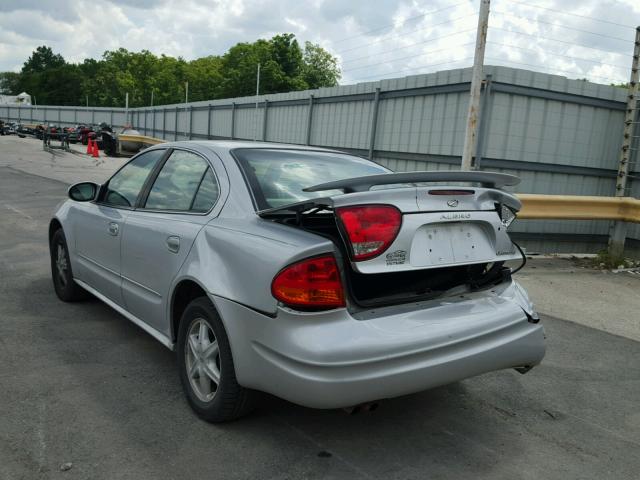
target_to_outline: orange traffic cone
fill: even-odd
[[[99,157],[99,151],[97,141],[94,141],[93,144],[92,157],[97,158]]]
[[[88,140],[86,154],[91,155],[93,150],[92,145],[92,139],[90,138],[88,138]]]

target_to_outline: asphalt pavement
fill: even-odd
[[[52,158],[31,152],[28,138],[19,147],[0,136],[0,479],[334,479],[639,479],[640,468],[640,342],[546,314],[542,318],[548,336],[548,353],[542,365],[523,376],[513,371],[496,372],[418,394],[382,401],[377,411],[350,416],[341,411],[310,410],[264,395],[255,414],[224,426],[207,424],[193,415],[182,394],[173,353],[98,300],[66,305],[56,298],[51,284],[47,243],[47,224],[56,204],[65,198],[67,185],[81,175],[98,179],[115,169],[116,163],[94,166],[89,159],[65,154]],[[70,165],[65,174],[45,164],[38,169],[38,161]]]

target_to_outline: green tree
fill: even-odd
[[[16,95],[20,93],[19,88],[20,74],[16,72],[0,72],[0,94],[9,95]]]
[[[55,54],[49,46],[38,46],[36,49],[24,64],[21,73],[25,75],[44,72],[49,69],[58,68],[66,64],[66,62],[60,54]]]
[[[254,95],[258,62],[261,66],[260,93],[275,93],[336,85],[340,75],[336,59],[318,45],[306,43],[303,51],[293,34],[283,33],[268,40],[260,39],[252,43],[238,43],[222,56],[208,56],[189,61],[163,55],[159,57],[148,51],[132,52],[123,48],[104,52],[100,59],[86,59],[80,64],[68,64],[61,55],[54,53],[50,47],[40,45],[25,63],[20,73],[0,72],[0,91],[16,94],[25,91],[38,98],[38,103],[56,105],[84,105],[87,95],[91,106],[120,107],[125,106],[125,95],[129,93],[129,106],[134,107],[150,105],[152,92],[155,105],[182,103],[185,97],[185,82],[189,82],[189,101],[200,101],[228,97]]]
[[[207,56],[188,62],[184,67],[185,78],[189,83],[189,101],[202,101],[217,98],[220,96],[223,81],[222,68],[223,61],[221,57],[217,56]]]
[[[309,42],[305,42],[304,57],[303,77],[309,88],[315,89],[316,88],[337,86],[341,77],[341,73],[336,58],[319,45]]]

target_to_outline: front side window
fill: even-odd
[[[150,191],[146,201],[145,208],[155,210],[190,211],[205,212],[209,210],[217,198],[218,190],[215,178],[207,162],[200,156],[187,151],[175,150],[168,159],[160,171]]]
[[[254,196],[258,209],[274,208],[319,197],[334,195],[343,192],[339,191],[303,192],[304,188],[327,182],[363,176],[390,173],[389,170],[369,160],[350,155],[338,153],[298,150],[258,149],[237,149],[232,152],[243,171]]]
[[[142,154],[133,159],[115,174],[107,184],[106,191],[101,202],[114,206],[121,207],[134,207],[138,196],[147,178],[158,162],[167,151],[163,149],[157,149]]]

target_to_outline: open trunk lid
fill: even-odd
[[[323,221],[335,222],[335,231],[346,248],[355,272],[363,274],[389,273],[499,262],[520,258],[520,254],[507,234],[507,227],[501,216],[505,208],[516,213],[522,205],[515,196],[498,189],[503,186],[518,184],[519,178],[510,175],[486,172],[438,171],[375,175],[331,182],[307,188],[305,191],[316,192],[341,189],[345,193],[319,198],[258,212],[260,216],[267,218],[294,214],[300,226],[306,223],[310,230],[330,232],[330,224],[317,228]],[[374,257],[360,260],[356,259],[349,234],[340,213],[354,207],[387,205],[394,207],[401,213],[401,221],[397,234],[388,247]],[[447,184],[420,186],[424,182],[447,182]],[[397,188],[370,189],[377,186],[399,185]],[[460,186],[458,182],[479,184],[483,186]],[[314,221],[307,221],[308,216],[315,216]]]

